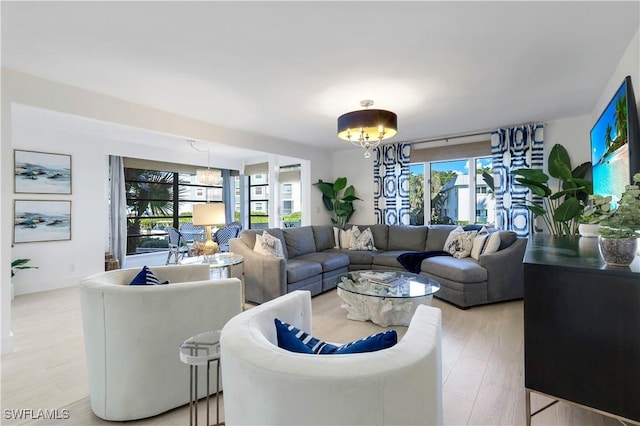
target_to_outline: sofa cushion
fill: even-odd
[[[381,251],[350,250],[346,250],[330,249],[325,252],[335,252],[345,254],[349,259],[349,264],[352,265],[358,264],[359,265],[372,265],[373,257],[377,254],[381,253]]]
[[[425,250],[424,249],[428,234],[428,228],[423,226],[411,226],[407,225],[403,226],[395,225],[390,225],[388,232],[388,241],[387,250],[421,251]]]
[[[276,318],[274,320],[276,329],[277,343],[280,348],[299,353],[318,354],[342,354],[372,352],[394,346],[397,342],[397,332],[394,330],[389,330],[372,335],[356,341],[341,345],[336,345],[322,341],[295,327]]]
[[[312,229],[309,225],[304,227],[294,228],[288,228],[283,230],[284,238],[287,246],[288,258],[294,258],[306,254],[315,252],[316,248]]]
[[[432,251],[443,250],[444,244],[449,234],[452,230],[456,229],[457,225],[431,225],[429,229],[428,235],[425,246],[424,251]]]
[[[402,264],[398,261],[397,257],[407,251],[396,250],[388,251],[377,254],[373,259],[373,264],[375,265],[391,267],[403,269]]]
[[[287,260],[287,282],[291,283],[322,274],[322,267],[320,263],[302,259],[295,258]]]
[[[165,281],[161,282],[151,270],[145,265],[140,271],[133,279],[130,283],[130,285],[159,285],[168,284],[170,281]]]
[[[498,251],[502,250],[512,245],[517,239],[517,235],[515,232],[511,231],[501,230],[502,231],[497,231],[500,236],[500,245]]]
[[[315,243],[316,251],[321,251],[335,247],[333,229],[331,225],[316,225],[312,226],[313,236]]]
[[[325,252],[319,252],[306,254],[295,258],[299,260],[304,260],[319,263],[322,267],[322,272],[327,272],[342,268],[349,266],[349,258],[346,254],[335,252],[323,251]]]
[[[427,258],[422,262],[421,271],[425,272],[454,281],[464,283],[472,283],[483,282],[487,280],[487,273],[486,269],[482,267],[474,260],[468,257],[461,259],[445,256]]]

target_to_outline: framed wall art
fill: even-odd
[[[50,153],[22,150],[14,150],[14,193],[21,193],[54,194],[71,194],[72,190],[71,183],[71,155]]]
[[[71,240],[71,201],[33,200],[14,200],[14,220],[13,243],[20,243]]]

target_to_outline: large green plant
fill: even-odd
[[[356,200],[361,200],[355,194],[355,188],[351,185],[347,186],[347,177],[338,177],[335,182],[324,182],[321,178],[314,184],[322,193],[322,197],[323,203],[326,209],[330,213],[332,223],[344,226],[349,220],[355,210],[352,203]]]
[[[636,173],[633,177],[634,185],[627,185],[618,203],[618,207],[610,212],[606,218],[600,220],[600,226],[598,231],[601,236],[609,238],[627,238],[640,237],[639,230],[640,232],[640,173]]]
[[[554,235],[578,235],[578,220],[583,210],[583,206],[592,190],[592,182],[584,178],[591,167],[591,162],[586,162],[572,169],[571,161],[568,153],[562,145],[556,143],[550,152],[547,161],[549,175],[537,169],[524,168],[513,171],[514,175],[519,176],[515,180],[520,184],[530,189],[532,193],[542,198],[542,201],[527,201],[518,205],[527,207],[535,216],[542,218],[550,233]],[[558,180],[555,192],[549,185],[550,176]]]

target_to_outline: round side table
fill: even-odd
[[[198,425],[198,367],[206,365],[207,374],[206,387],[206,425],[209,426],[210,402],[210,370],[212,362],[216,361],[216,422],[213,426],[224,425],[224,422],[220,422],[219,396],[220,380],[220,346],[219,341],[221,332],[218,330],[201,333],[189,338],[182,343],[180,347],[180,360],[184,363],[189,365],[190,371],[190,426]]]

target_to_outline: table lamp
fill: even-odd
[[[202,249],[203,255],[210,255],[216,253],[219,249],[218,244],[213,241],[212,240],[211,226],[226,223],[225,208],[223,203],[209,203],[205,204],[195,204],[193,207],[193,224],[197,226],[205,226],[205,232],[206,240]]]

